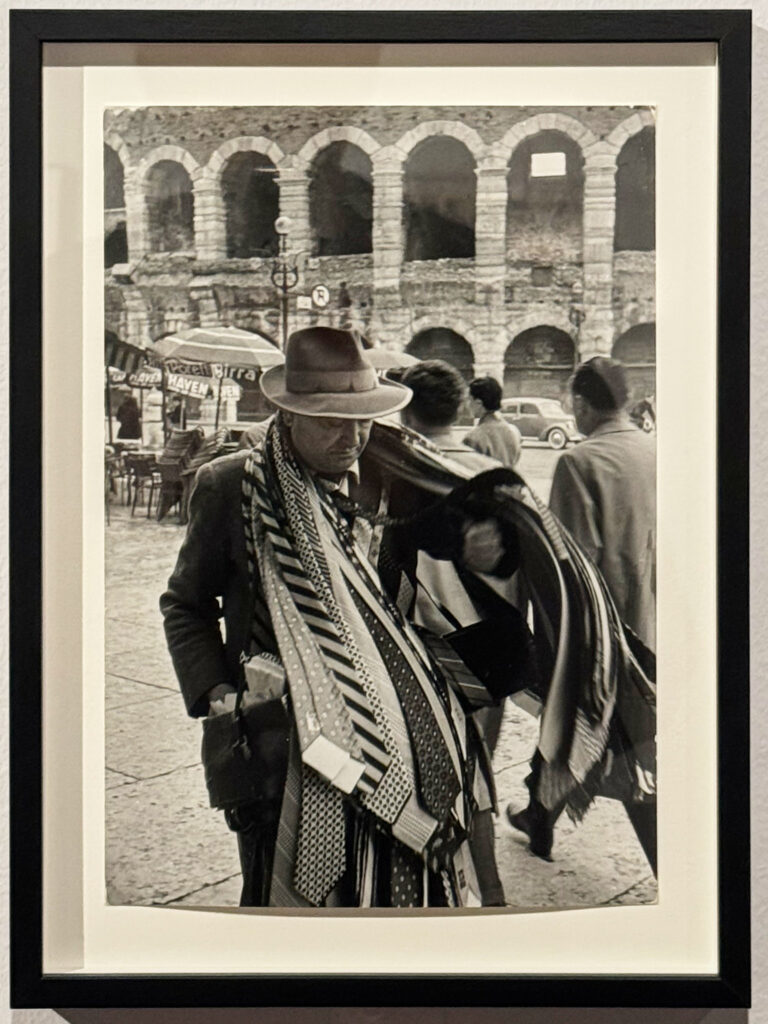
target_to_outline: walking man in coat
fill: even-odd
[[[595,357],[579,366],[571,383],[576,426],[586,439],[560,456],[555,470],[550,498],[550,508],[602,573],[622,622],[639,638],[648,650],[655,653],[656,625],[656,439],[633,424],[627,413],[629,391],[623,364],[606,357]],[[544,807],[537,798],[542,755],[537,750],[527,782],[531,794],[528,808],[515,812],[510,804],[506,811],[511,825],[529,835],[531,852],[550,860],[554,824],[563,807]],[[625,800],[625,807],[651,865],[656,870],[655,800]],[[622,726],[631,735],[633,722],[625,721]]]
[[[227,822],[239,835],[244,905],[303,906],[462,906],[499,901],[482,892],[483,862],[494,859],[487,835],[476,836],[473,822],[479,809],[489,808],[491,783],[479,735],[410,621],[418,550],[437,538],[468,570],[505,560],[501,534],[492,522],[438,523],[417,515],[406,523],[396,500],[397,485],[369,453],[372,421],[405,407],[412,393],[405,387],[378,379],[355,334],[318,326],[293,333],[288,343],[285,363],[262,376],[261,387],[278,412],[260,445],[203,466],[191,497],[189,530],[161,603],[168,643],[189,713],[195,717],[229,709],[255,661],[267,656],[272,674],[283,674],[288,743],[287,769],[276,796],[228,808]],[[414,487],[399,488],[412,499]],[[224,615],[225,640],[218,625]]]

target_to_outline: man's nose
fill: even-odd
[[[342,429],[342,437],[345,443],[351,447],[355,447],[359,444],[362,434],[362,426],[357,420],[345,420]]]

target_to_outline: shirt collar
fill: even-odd
[[[346,472],[339,480],[332,480],[325,477],[321,477],[323,484],[328,491],[333,492],[338,492],[346,496],[349,496],[350,483],[358,484],[360,479],[360,467],[358,459]]]

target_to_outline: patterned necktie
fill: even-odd
[[[354,602],[386,666],[402,706],[417,765],[420,796],[425,809],[439,821],[444,821],[453,806],[461,788],[446,744],[429,702],[408,662],[393,640],[389,637],[377,618],[350,586]]]
[[[346,869],[345,815],[342,793],[325,783],[308,765],[301,765],[301,809],[294,882],[296,890],[314,906],[321,906]]]

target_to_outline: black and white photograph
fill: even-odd
[[[104,297],[106,892],[112,905],[190,907],[563,909],[656,902],[656,267],[655,110],[628,106],[260,106],[110,107],[104,111]]]

